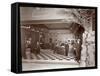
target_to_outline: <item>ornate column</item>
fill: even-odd
[[[83,34],[82,39],[83,37],[82,41],[83,39],[82,44],[83,42],[82,46],[81,57],[80,63],[80,67],[86,67],[86,63],[87,55],[87,44],[86,40],[88,36],[88,32],[85,31]]]
[[[90,31],[89,35],[88,33],[87,42],[88,44],[87,49],[88,47],[87,56],[86,65],[87,67],[91,67],[95,66],[95,32],[94,31]]]
[[[95,32],[93,31],[86,32],[86,30],[83,34],[83,42],[82,47],[81,56],[80,67],[90,67],[95,66],[95,40],[94,42],[95,38]]]

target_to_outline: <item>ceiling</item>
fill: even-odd
[[[29,25],[32,24],[30,25],[39,24],[37,25],[42,24],[44,25],[50,29],[69,29],[73,28],[72,30],[74,30],[74,25],[76,28],[78,26],[76,26],[71,23],[75,23],[80,24],[80,20],[82,22],[84,21],[81,19],[84,18],[86,16],[88,18],[93,14],[90,14],[94,11],[93,10],[85,9],[75,9],[61,8],[47,8],[33,7],[22,7],[20,8],[20,12],[21,20],[20,18],[21,22],[21,25],[25,24]],[[82,18],[81,17],[82,15]]]
[[[24,21],[31,21],[32,22],[33,20],[33,25],[35,21],[35,24],[37,20],[39,24],[40,22],[44,23],[43,22],[47,24],[48,24],[48,20],[50,22],[51,20],[51,22],[55,21],[55,23],[67,23],[74,22],[78,22],[77,18],[73,15],[73,13],[72,9],[66,8],[47,8],[33,7],[21,7],[20,10],[20,17],[21,19],[19,20]]]
[[[20,10],[21,21],[21,25],[25,24],[29,25],[32,24],[30,25],[34,24],[32,25],[36,24],[40,25],[38,24],[43,24],[44,25],[50,29],[69,29],[73,26],[72,25],[73,22],[77,23],[78,22],[77,18],[73,15],[73,13],[72,9],[66,8],[47,8],[33,7],[21,7]]]

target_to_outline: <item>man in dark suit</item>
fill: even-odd
[[[67,42],[65,44],[65,55],[68,56],[69,46]]]
[[[37,42],[36,51],[36,55],[39,54],[40,54],[40,44],[38,40]]]
[[[76,61],[79,62],[81,53],[81,44],[79,40],[78,42],[76,42],[74,46],[75,50],[76,57]]]

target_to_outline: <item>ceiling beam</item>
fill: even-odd
[[[22,24],[20,25],[29,24],[51,24],[64,23],[71,23],[72,21],[71,22],[64,19],[50,19],[48,20],[31,20],[23,21],[19,22]]]

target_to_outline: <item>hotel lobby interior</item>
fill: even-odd
[[[59,8],[33,7],[20,7],[20,23],[21,37],[21,41],[22,59],[22,66],[23,70],[35,70],[52,69],[67,68],[71,68],[88,67],[95,66],[95,10],[93,9],[89,9],[71,8]]]

